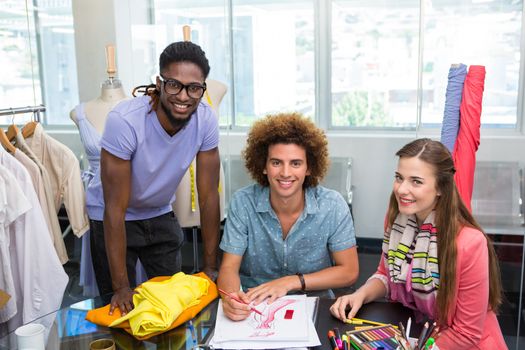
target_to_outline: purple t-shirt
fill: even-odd
[[[173,136],[169,136],[159,122],[155,111],[150,112],[149,97],[143,96],[119,103],[108,115],[103,136],[101,140],[101,147],[116,157],[131,161],[131,191],[125,220],[139,220],[155,217],[166,213],[172,210],[171,203],[175,201],[175,191],[183,176],[198,152],[205,151],[218,147],[219,135],[218,120],[211,108],[205,104],[201,102],[187,125]],[[95,176],[88,186],[86,198],[88,214],[91,219],[98,220],[103,220],[104,205],[103,194],[99,168]]]

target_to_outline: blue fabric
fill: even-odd
[[[460,126],[460,109],[463,87],[467,71],[467,66],[460,63],[459,67],[451,67],[449,71],[447,88],[446,93],[446,99],[444,112],[444,116],[441,133],[441,141],[452,154]]]
[[[285,240],[283,240],[281,226],[275,213],[271,207],[269,199],[269,188],[254,184],[237,191],[230,202],[224,233],[220,246],[223,251],[233,254],[243,256],[240,271],[241,284],[244,289],[254,287],[274,279],[300,272],[304,274],[315,272],[333,265],[330,253],[347,249],[356,245],[355,235],[352,218],[347,204],[338,192],[320,186],[307,189],[305,193],[305,208],[289,232]]]
[[[154,110],[150,112],[149,96],[141,96],[118,104],[108,115],[103,136],[101,140],[101,147],[118,158],[131,161],[131,187],[129,203],[126,213],[126,220],[142,220],[159,216],[172,211],[171,203],[175,201],[175,192],[183,176],[198,152],[205,151],[218,147],[219,137],[218,120],[209,106],[201,102],[186,126],[172,136],[168,135],[161,125]],[[87,188],[87,207],[89,219],[102,220],[104,208],[102,188],[100,177],[100,168]]]
[[[87,119],[84,110],[84,103],[80,103],[75,109],[80,137],[82,143],[89,163],[89,169],[83,172],[82,177],[86,185],[90,182],[99,166],[100,162],[100,152],[101,154],[100,141],[101,137],[99,133]]]

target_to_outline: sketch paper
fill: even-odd
[[[228,341],[256,341],[263,340],[266,342],[303,340],[308,337],[308,325],[309,317],[307,313],[305,294],[296,296],[287,296],[277,299],[271,304],[263,302],[255,307],[262,313],[262,316],[253,311],[248,318],[242,321],[232,321],[224,315],[222,307],[222,300],[219,301],[214,334],[214,341],[218,343]],[[290,319],[285,319],[286,310],[293,310],[293,317]]]
[[[317,311],[317,297],[308,297],[306,298],[308,321],[308,337],[300,340],[288,341],[280,341],[282,342],[273,341],[269,342],[264,340],[252,341],[249,340],[245,341],[233,341],[221,342],[219,343],[215,341],[215,333],[210,340],[209,345],[213,346],[216,349],[284,349],[305,350],[310,347],[320,346],[321,344],[312,318]]]

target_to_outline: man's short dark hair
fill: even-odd
[[[199,45],[196,44],[189,41],[181,41],[179,42],[175,42],[167,46],[161,54],[159,58],[159,67],[161,72],[168,68],[169,64],[180,62],[190,62],[195,64],[201,69],[205,79],[207,78],[210,70],[209,62],[204,52]]]

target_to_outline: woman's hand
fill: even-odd
[[[332,315],[339,319],[343,321],[353,318],[364,303],[366,297],[358,291],[357,292],[339,297],[334,304],[330,307],[330,311]],[[348,315],[346,314],[346,310],[347,306],[351,306]]]
[[[246,303],[242,303],[237,301],[229,296],[223,296],[222,303],[224,312],[227,317],[234,321],[240,321],[245,319],[249,316],[252,311],[250,305],[249,307],[250,300],[243,291],[236,292],[231,292],[231,295]]]

